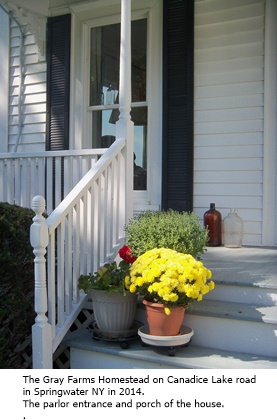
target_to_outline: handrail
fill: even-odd
[[[48,157],[53,157],[80,156],[101,155],[105,153],[108,149],[106,148],[98,148],[94,149],[88,149],[66,150],[49,151],[33,152],[23,152],[17,153],[19,152],[13,153],[15,152],[9,153],[0,153],[0,159],[10,159],[25,158]]]
[[[123,243],[124,239],[123,229],[125,222],[125,201],[126,139],[118,139],[112,145],[50,215],[46,220],[43,216],[44,198],[39,196],[34,198],[32,207],[36,214],[31,230],[31,243],[34,249],[35,259],[35,310],[37,315],[33,330],[33,368],[52,368],[52,355],[85,303],[87,297],[78,290],[78,279],[80,274],[94,272],[106,261],[114,259]],[[52,349],[48,344],[51,337]],[[46,264],[44,256],[47,248]]]

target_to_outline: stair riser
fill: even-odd
[[[276,289],[263,288],[231,285],[216,284],[216,288],[206,295],[205,295],[203,299],[208,300],[215,300],[231,302],[242,303],[264,306],[270,305],[277,305],[277,293]]]
[[[184,319],[184,324],[190,327],[194,330],[193,343],[195,345],[203,347],[217,348],[223,350],[277,357],[277,324],[265,324],[261,322],[255,322],[233,319],[203,316],[186,313]],[[136,319],[146,325],[147,323],[146,314],[143,307],[138,307],[136,314]]]
[[[113,355],[74,348],[71,348],[70,353],[70,368],[73,369],[140,369],[178,369],[178,367],[171,365],[173,364],[160,363],[157,359],[149,361],[145,360],[139,360],[135,358],[126,358],[119,355]],[[170,362],[170,356],[169,359]]]
[[[277,357],[277,325],[273,324],[268,324],[232,319],[200,316],[198,315],[186,314],[184,320],[184,324],[190,327],[194,330],[193,345],[231,351],[261,355],[273,357]]]

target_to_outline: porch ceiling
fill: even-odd
[[[50,10],[55,8],[68,7],[72,5],[95,3],[103,3],[103,0],[46,0],[42,1],[32,0],[10,0],[12,1],[4,0],[0,0],[0,4],[4,5],[9,9],[10,9],[9,5],[14,5],[18,7],[18,8],[22,8],[32,13],[42,16],[51,16]],[[109,0],[116,4],[120,2],[120,0]]]

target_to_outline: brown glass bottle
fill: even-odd
[[[215,209],[215,203],[211,203],[210,205],[210,209],[204,213],[204,224],[205,228],[207,228],[209,232],[208,241],[208,245],[211,246],[221,246],[222,244],[222,217],[220,212]]]

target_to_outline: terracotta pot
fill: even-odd
[[[147,320],[149,329],[149,334],[157,336],[172,336],[180,334],[180,328],[182,324],[184,318],[185,308],[183,307],[170,308],[170,315],[167,315],[164,310],[165,305],[157,303],[149,302],[143,299],[143,304],[145,305],[146,309]]]

